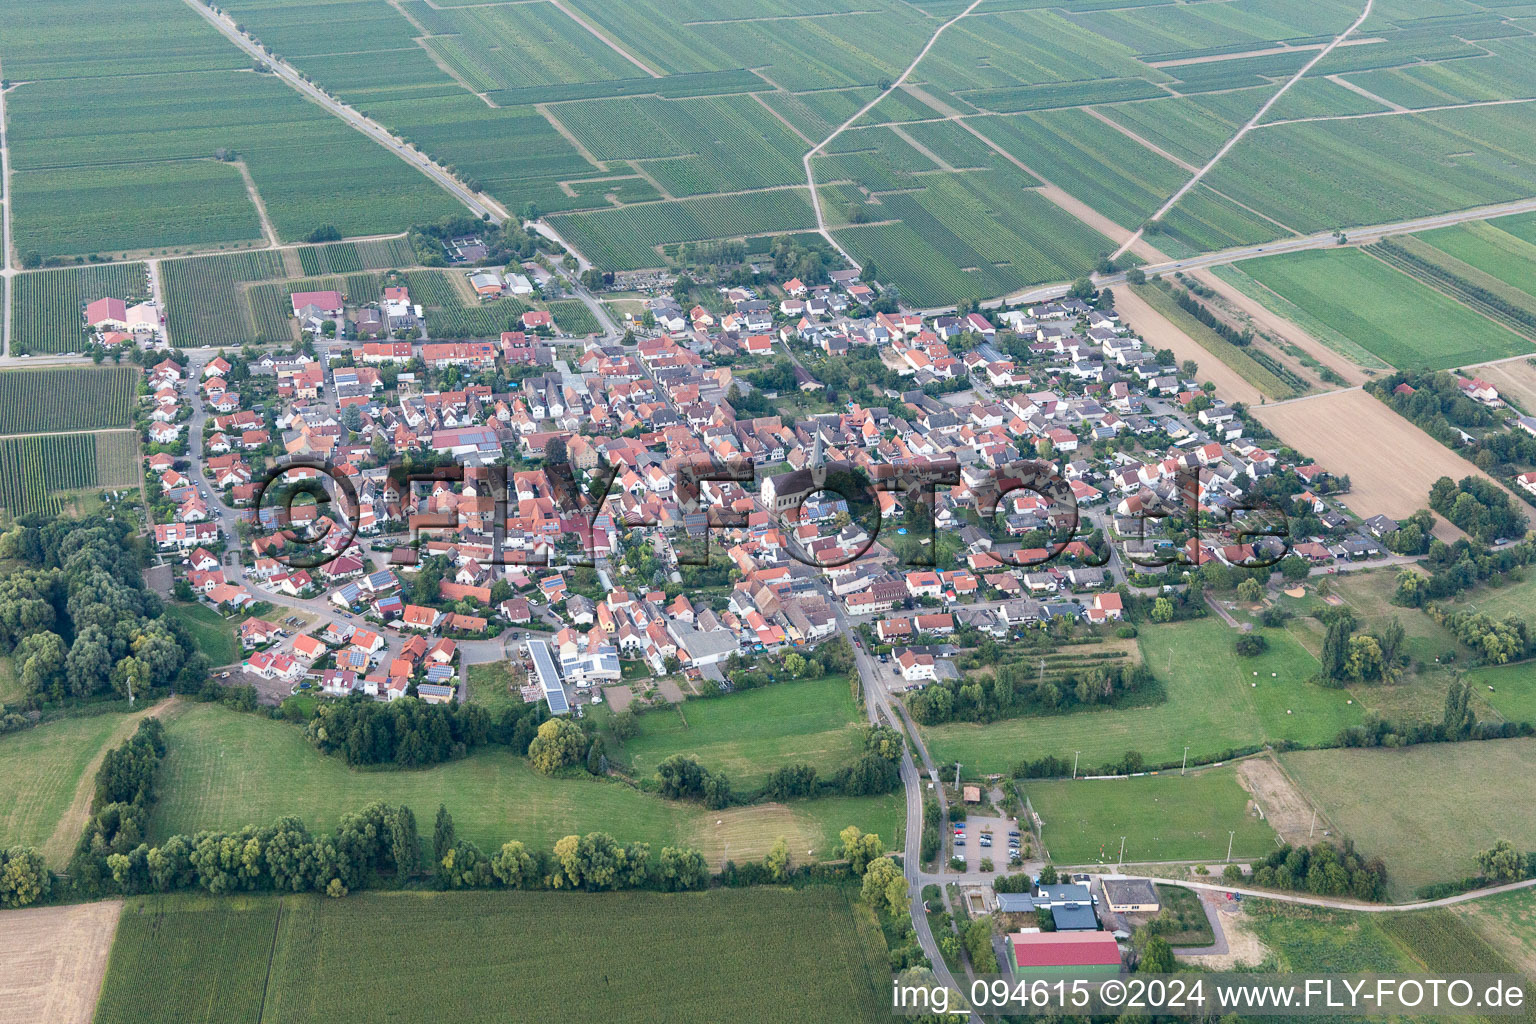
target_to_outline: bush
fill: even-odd
[[[1262,634],[1251,633],[1240,636],[1236,641],[1234,647],[1236,654],[1243,657],[1255,657],[1265,652],[1268,648],[1268,641]]]

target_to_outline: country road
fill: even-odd
[[[1349,244],[1369,243],[1388,236],[1420,232],[1464,223],[1536,211],[1536,197],[1383,224],[1360,226],[1345,229]],[[1339,242],[1333,231],[1280,239],[1260,245],[1245,246],[1164,262],[1143,265],[1140,269],[1150,277],[1173,271],[1188,271],[1236,263],[1261,256],[1339,246]],[[1061,298],[1070,291],[1071,283],[1057,283],[1038,286],[980,303],[983,308],[994,309]],[[1093,275],[1092,280],[1099,288],[1126,284],[1125,271],[1107,275]],[[953,311],[954,305],[913,310],[921,315],[931,316]]]
[[[0,276],[3,280],[4,300],[4,320],[3,333],[0,337],[0,358],[9,357],[11,348],[14,294],[14,279],[16,272],[13,233],[13,216],[14,194],[11,185],[10,135],[6,118],[5,97],[6,89],[0,86],[0,199],[3,203],[3,230],[0,234],[0,243],[3,247],[3,258],[0,262]],[[3,82],[3,72],[0,72],[0,82]]]
[[[1284,892],[1189,881],[1157,878],[1158,884],[1170,884],[1201,892],[1220,893],[1236,893],[1244,896],[1314,907],[1371,913],[1389,913],[1418,911],[1446,907],[1536,886],[1536,878],[1476,890],[1434,900],[1399,904],[1375,904],[1343,899],[1336,899]]]
[[[267,67],[288,85],[415,167],[457,198],[477,216],[489,215],[499,223],[512,218],[505,207],[491,197],[473,191],[429,157],[405,143],[381,125],[332,97],[304,78],[281,58],[270,56],[236,28],[236,24],[230,16],[217,13],[195,0],[184,0],[188,5],[259,64]]]

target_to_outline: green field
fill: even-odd
[[[87,337],[82,320],[82,308],[98,298],[111,297],[132,301],[150,297],[146,264],[130,263],[42,271],[19,275],[15,280],[13,343],[17,355],[22,351],[45,353],[82,351]]]
[[[455,1020],[465,1024],[544,1021],[569,1015],[574,999],[587,1019],[685,1024],[729,1018],[749,1023],[787,1020],[876,1021],[889,1017],[885,942],[870,912],[841,888],[719,890],[701,893],[356,893],[341,901],[310,897],[147,897],[128,900],[118,928],[95,1021],[99,1024],[217,1024],[234,1020],[290,1024],[323,1018],[341,1024],[397,1020]],[[379,949],[405,950],[390,970],[378,971]],[[638,954],[633,939],[641,935],[656,954]]]
[[[1326,231],[1363,224],[1380,224],[1523,198],[1536,192],[1536,125],[1520,105],[1447,110],[1419,114],[1300,122],[1262,127],[1245,136],[1212,171],[1205,181],[1213,188],[1301,233]],[[1373,168],[1367,176],[1350,169]]]
[[[186,627],[194,640],[197,649],[207,656],[212,666],[219,667],[231,665],[241,660],[241,651],[235,635],[235,625],[207,606],[200,604],[186,604],[167,602],[165,606],[166,615]]]
[[[1423,233],[1414,237],[1441,252],[1488,275],[1528,297],[1536,286],[1532,279],[1532,267],[1536,265],[1536,244],[1501,229],[1499,220],[1488,222],[1473,222]]]
[[[53,368],[0,372],[0,434],[51,433],[125,427],[131,425],[138,403],[137,388],[141,378],[141,371],[131,366],[108,368]]]
[[[1381,856],[1387,863],[1393,892],[1400,897],[1428,882],[1458,880],[1476,873],[1475,854],[1505,837],[1521,850],[1536,848],[1536,816],[1525,797],[1532,769],[1536,769],[1536,739],[1515,739],[1449,744],[1430,744],[1404,749],[1350,749],[1292,752],[1280,758],[1307,798],[1320,807],[1335,827],[1369,856]]]
[[[1357,632],[1380,633],[1394,618],[1403,626],[1405,634],[1403,649],[1410,661],[1398,684],[1358,686],[1350,688],[1355,700],[1369,710],[1391,719],[1433,720],[1441,717],[1446,688],[1452,680],[1456,661],[1465,660],[1470,654],[1449,630],[1418,610],[1391,604],[1396,588],[1396,569],[1342,573],[1331,580],[1333,594],[1344,602],[1357,619]],[[1299,600],[1282,594],[1275,599],[1279,606],[1295,614],[1286,627],[1314,656],[1320,653],[1326,628],[1312,613],[1330,606],[1310,590]],[[1449,652],[1456,660],[1441,666],[1440,659]],[[1487,712],[1487,705],[1478,704],[1480,713]]]
[[[874,798],[840,798],[707,811],[695,804],[665,802],[620,783],[595,779],[544,777],[500,747],[484,747],[466,758],[418,771],[359,772],[313,749],[296,726],[210,706],[192,707],[168,727],[169,747],[151,831],[156,836],[267,823],[287,814],[299,815],[312,830],[329,830],[340,815],[376,800],[411,805],[420,821],[431,821],[440,802],[454,814],[459,834],[489,849],[514,838],[545,849],[566,834],[603,830],[624,841],[693,845],[717,860],[727,842],[733,859],[762,855],[781,834],[790,836],[797,849],[832,850],[839,830],[851,823],[895,841],[904,811],[900,795]]]
[[[745,789],[761,785],[772,770],[785,764],[811,764],[825,777],[854,760],[860,753],[860,729],[864,719],[853,701],[847,677],[838,676],[821,679],[779,683],[718,698],[691,700],[669,709],[648,712],[639,717],[641,732],[621,749],[633,772],[641,778],[652,773],[657,763],[675,753],[695,754],[706,767],[724,771],[735,785]]]
[[[1237,634],[1214,616],[1179,624],[1140,626],[1140,645],[1146,662],[1164,683],[1167,701],[1149,706],[1009,719],[986,725],[954,723],[923,729],[936,763],[962,762],[970,773],[1008,772],[1021,761],[1048,755],[1070,758],[1079,751],[1084,771],[1118,759],[1128,750],[1140,751],[1148,764],[1178,763],[1187,743],[1192,761],[1285,738],[1309,745],[1329,741],[1344,727],[1361,721],[1362,709],[1346,693],[1305,683],[1318,671],[1318,661],[1284,630],[1263,630],[1271,648],[1254,659],[1238,659],[1231,649]]]
[[[1533,351],[1528,341],[1359,249],[1334,249],[1271,256],[1245,262],[1242,271],[1288,301],[1299,306],[1392,365],[1401,368],[1447,368]]]
[[[139,434],[128,429],[92,433],[49,434],[20,437],[0,437],[0,507],[13,516],[43,512],[52,514],[58,511],[61,501],[55,496],[62,492],[139,486]]]
[[[1115,780],[1087,780],[1020,783],[1020,787],[1044,823],[1041,834],[1051,861],[1067,865],[1192,860],[1219,861],[1226,856],[1230,831],[1234,831],[1232,850],[1233,857],[1262,857],[1275,848],[1276,837],[1269,825],[1248,809],[1249,796],[1238,783],[1233,769],[1222,768],[1181,775],[1174,773]],[[1124,859],[1120,859],[1120,839],[1125,836]]]
[[[62,819],[88,766],[125,722],[124,715],[109,714],[63,719],[0,737],[0,838],[0,844],[42,847]]]
[[[1536,894],[1527,889],[1488,897],[1464,905],[1457,909],[1478,931],[1484,939],[1513,960],[1529,974],[1536,966]]]

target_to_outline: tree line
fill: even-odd
[[[28,517],[0,536],[0,558],[21,563],[0,580],[0,654],[11,656],[27,703],[36,704],[111,695],[142,697],[170,688],[194,692],[207,678],[208,663],[181,625],[165,618],[161,599],[143,587],[144,547],[126,522],[97,517],[77,521]]]

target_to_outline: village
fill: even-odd
[[[1381,515],[1362,521],[1337,499],[1349,481],[1282,447],[1254,419],[1201,385],[1196,368],[1151,349],[1106,301],[1071,297],[993,312],[935,316],[870,311],[879,293],[848,269],[813,287],[793,278],[769,294],[722,286],[717,303],[684,309],[661,289],[607,337],[559,337],[539,310],[495,341],[430,339],[407,287],[387,287],[378,306],[352,307],[339,292],[293,292],[292,313],[304,344],[283,350],[177,354],[152,310],[106,299],[89,304],[85,321],[104,341],[122,331],[166,356],[148,368],[144,399],[154,544],[174,570],[178,590],[226,616],[248,655],[225,674],[256,683],[273,703],[292,692],[462,701],[465,665],[510,659],[524,667],[522,696],[562,711],[655,690],[657,680],[729,687],[726,669],[847,634],[871,649],[890,693],[955,676],[953,634],[1007,640],[1062,623],[1105,629],[1122,619],[1129,595],[1172,593],[1188,566],[1273,564],[1287,551],[1318,574],[1338,563],[1391,559],[1384,540],[1399,524]],[[846,498],[820,486],[831,466],[862,473],[940,467],[958,476],[933,496],[931,526],[915,494],[880,490],[864,523]],[[1303,516],[1304,533],[1277,542],[1243,526],[1256,498]],[[878,380],[840,388],[835,407],[811,367],[862,358]],[[1054,487],[998,488],[999,475],[1037,457],[1055,464]],[[696,497],[680,493],[682,465],[748,465],[747,478],[703,482]],[[583,509],[570,484],[589,490],[606,480],[602,507]],[[479,268],[472,273],[488,291],[524,280]],[[762,370],[779,366],[791,391],[769,390]],[[1467,382],[1469,396],[1496,403],[1482,382]],[[831,409],[798,415],[800,398]]]

